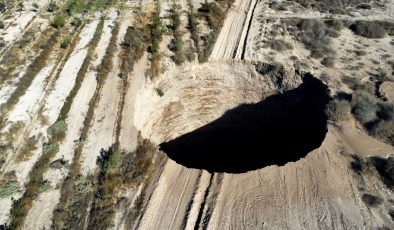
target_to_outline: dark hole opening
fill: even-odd
[[[206,125],[191,132],[161,144],[160,148],[173,160],[180,164],[190,168],[204,169],[213,172],[241,173],[271,165],[281,165],[298,160],[320,146],[324,139],[327,131],[327,117],[325,113],[325,107],[330,99],[327,87],[319,80],[308,74],[303,77],[303,82],[298,88],[279,94],[271,96],[256,104],[244,104],[228,111],[221,117]]]

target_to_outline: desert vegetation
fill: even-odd
[[[364,195],[363,193],[362,199],[365,203],[367,206],[371,207],[375,207],[379,205],[383,202],[382,198],[379,197],[371,194],[365,193]]]
[[[349,12],[347,8],[353,8],[370,9],[375,5],[375,1],[361,0],[314,0],[310,1],[306,0],[292,0],[307,8],[311,8],[318,11],[323,12],[328,12],[336,14],[345,14]]]
[[[161,57],[160,48],[160,43],[163,37],[164,31],[164,29],[162,21],[160,17],[160,5],[158,1],[157,0],[155,10],[151,15],[150,22],[152,23],[148,24],[149,33],[149,37],[148,35],[149,42],[148,51],[151,55],[150,59],[151,63],[150,69],[148,70],[148,74],[152,77],[158,76],[161,71],[160,62]]]
[[[385,102],[373,95],[369,92],[364,90],[357,90],[353,95],[351,105],[352,103],[352,112],[357,120],[361,122],[366,128],[370,134],[388,143],[393,144],[394,142],[394,135],[393,131],[394,125],[393,118],[394,120],[394,107],[392,103]]]
[[[226,13],[234,1],[232,0],[225,0],[223,1],[214,1],[210,2],[206,1],[202,3],[200,8],[196,10],[189,2],[188,23],[188,28],[190,32],[198,57],[199,62],[206,62],[208,59],[212,51],[217,38],[224,21]],[[209,32],[205,34],[201,34],[199,27],[206,23],[209,28]]]
[[[334,121],[343,121],[349,119],[351,107],[349,102],[345,100],[333,100],[328,104],[327,109],[327,114],[329,118],[330,119]]]
[[[80,211],[81,207],[88,207],[93,196],[95,179],[94,176],[85,176],[81,175],[80,163],[80,159],[84,145],[79,145],[74,151],[74,160],[70,166],[70,170],[62,185],[62,191],[59,203],[54,213],[54,217],[53,228],[78,228],[84,225],[86,221],[84,217],[88,215],[88,211],[80,212],[77,217],[73,214]],[[89,133],[92,123],[96,107],[100,99],[100,93],[105,82],[109,74],[113,67],[113,59],[117,50],[117,38],[119,31],[119,24],[116,24],[113,30],[109,45],[103,58],[100,65],[97,68],[97,85],[93,97],[90,99],[89,106],[84,122],[84,126],[79,137],[80,140],[85,140]],[[100,30],[99,26],[96,30]]]
[[[181,21],[180,20],[180,15],[179,10],[180,12],[180,6],[175,4],[173,4],[173,5],[169,12],[170,14],[171,23],[170,28],[172,31],[173,37],[169,45],[169,49],[175,54],[171,57],[174,62],[178,65],[182,64],[185,60],[185,55],[183,51],[184,43],[182,39],[182,33],[180,30]]]
[[[133,152],[129,153],[121,153],[115,152],[113,147],[111,147],[107,150],[102,150],[99,157],[96,159],[100,169],[97,184],[97,191],[95,194],[90,215],[89,226],[91,228],[101,228],[104,226],[110,227],[114,218],[114,213],[116,197],[116,191],[121,190],[127,187],[135,187],[139,186],[151,178],[155,168],[160,162],[157,150],[149,141],[140,139],[137,149]]]

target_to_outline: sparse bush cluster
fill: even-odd
[[[353,171],[355,173],[359,175],[361,175],[368,170],[369,166],[368,161],[364,160],[364,159],[357,155],[351,155],[352,159],[350,166],[350,167]]]
[[[52,13],[58,10],[59,8],[55,2],[51,1],[48,6],[47,9],[47,11]]]
[[[353,23],[352,23],[349,28],[357,35],[364,37],[369,38],[377,39],[385,37],[387,34],[393,37],[394,33],[394,23],[385,21],[357,21]]]
[[[370,134],[384,141],[393,145],[394,143],[394,105],[388,102],[385,102],[373,95],[369,92],[365,90],[356,90],[352,98],[352,111],[358,121],[360,121],[366,128]]]
[[[375,156],[376,157],[371,157],[370,160],[378,172],[383,183],[390,189],[394,191],[394,155],[391,155],[386,158],[379,157]]]
[[[6,181],[1,184],[0,185],[0,198],[4,198],[9,197],[16,193],[18,191],[19,187],[19,183],[15,180],[8,180],[10,181]]]
[[[148,36],[149,42],[148,51],[151,55],[150,62],[151,60],[151,65],[148,71],[148,74],[152,77],[159,75],[160,71],[160,62],[161,56],[159,46],[163,36],[164,32],[163,25],[160,16],[160,5],[157,3],[155,11],[152,14],[150,20],[151,23],[148,25],[149,33],[149,38]]]
[[[346,9],[351,8],[349,7],[360,8],[361,5],[364,8],[371,8],[370,1],[368,0],[292,0],[298,3],[307,8],[311,8],[318,11],[323,12],[327,12],[339,14],[343,14],[347,13]]]
[[[180,26],[180,16],[179,9],[180,7],[178,5],[174,4],[172,8],[169,12],[170,13],[171,23],[172,23],[170,27],[172,31],[173,35],[173,38],[168,46],[171,51],[175,54],[171,57],[176,64],[178,65],[182,64],[185,60],[185,55],[183,51],[183,47],[184,45],[182,38],[182,34],[179,28]]]
[[[298,27],[302,32],[300,36],[301,41],[302,41],[307,49],[311,51],[311,57],[316,58],[330,57],[335,56],[336,52],[330,46],[331,42],[331,38],[328,34],[328,29],[326,25],[322,22],[318,20],[314,19],[303,19],[298,22]]]
[[[67,130],[67,125],[65,121],[66,120],[59,120],[53,124],[48,128],[47,132],[50,137],[52,141],[57,141],[63,139]]]
[[[64,16],[60,14],[59,14],[55,16],[52,22],[52,26],[58,29],[61,28],[66,24],[66,20]]]
[[[124,41],[121,46],[123,50],[121,53],[121,58],[122,60],[120,77],[126,77],[133,69],[135,62],[140,59],[147,47],[145,41],[145,35],[143,29],[136,25],[128,27],[126,34],[124,38]]]
[[[187,27],[190,32],[192,40],[193,40],[194,46],[196,49],[197,54],[199,57],[201,52],[200,45],[200,40],[198,28],[198,24],[197,17],[194,11],[193,5],[191,3],[190,5],[190,9],[188,13],[188,25]]]
[[[204,48],[201,51],[199,55],[199,62],[203,62],[207,61],[211,53],[224,21],[226,11],[224,11],[214,2],[206,2],[201,4],[201,6],[198,10],[199,17],[204,18],[207,22],[208,25],[211,30],[211,32],[201,37],[202,44]]]
[[[0,13],[4,13],[6,10],[6,6],[4,2],[0,2]]]
[[[198,57],[199,62],[203,62],[207,61],[211,53],[223,23],[226,13],[232,4],[233,4],[234,0],[221,0],[219,1],[205,2],[201,4],[201,7],[195,12],[193,8],[192,4],[190,4],[190,10],[188,14],[188,28],[191,34],[192,39],[194,43]],[[206,21],[210,29],[210,33],[200,36],[198,29],[199,24],[198,19],[201,19]],[[194,59],[192,55],[188,53],[188,60]]]
[[[360,36],[368,38],[382,38],[386,36],[386,32],[384,28],[378,23],[373,21],[357,21],[351,25],[350,28],[354,33]]]
[[[112,225],[114,214],[115,197],[113,192],[118,189],[122,189],[123,186],[137,186],[148,179],[151,175],[154,168],[153,159],[155,158],[157,150],[149,141],[144,140],[140,140],[139,144],[135,152],[129,153],[128,154],[115,152],[115,148],[111,147],[107,150],[102,149],[100,155],[97,159],[97,164],[99,165],[100,171],[98,178],[97,192],[95,194],[90,214],[89,229],[94,229],[98,227],[108,227]]]
[[[71,38],[70,36],[66,36],[68,37],[64,38],[60,46],[62,49],[65,49],[69,47],[71,43]]]
[[[383,199],[377,196],[371,194],[365,193],[364,195],[363,193],[362,199],[367,206],[371,207],[375,207],[379,205],[383,202]]]
[[[327,106],[326,112],[330,120],[337,121],[343,121],[349,119],[349,117],[351,109],[350,104],[348,101],[344,100],[332,100]]]
[[[293,49],[293,46],[289,43],[283,40],[281,40],[271,39],[266,42],[269,47],[274,50],[278,51],[282,51],[289,50]]]

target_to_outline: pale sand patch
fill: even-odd
[[[113,68],[107,77],[100,93],[100,99],[95,112],[93,120],[93,124],[89,131],[88,136],[84,143],[81,158],[81,169],[83,175],[88,175],[89,173],[93,173],[97,166],[96,163],[96,159],[99,155],[101,149],[108,149],[116,140],[115,129],[117,122],[120,98],[121,94],[121,88],[122,80],[119,76],[119,68]],[[130,25],[132,12],[127,12],[127,14],[122,16],[120,20],[119,31],[117,38],[117,51],[114,55],[113,62],[113,67],[118,67],[120,64],[119,52],[121,48],[120,45],[122,42],[127,31],[128,26]],[[112,95],[110,96],[102,96],[104,95]]]
[[[122,125],[120,133],[119,142],[121,150],[131,151],[135,150],[137,142],[138,131],[134,125],[134,105],[136,102],[136,97],[138,90],[142,88],[145,84],[146,79],[145,76],[145,72],[148,60],[147,54],[143,54],[145,55],[135,64],[133,73],[129,77],[130,81],[125,98],[125,101],[122,118]]]
[[[76,142],[80,136],[80,129],[83,128],[83,123],[87,112],[89,108],[89,103],[95,91],[97,83],[96,78],[97,73],[96,68],[101,62],[104,56],[110,41],[113,23],[115,19],[111,19],[105,20],[103,30],[99,41],[93,55],[95,58],[90,64],[89,70],[86,74],[79,90],[73,101],[67,120],[67,130],[65,138],[60,146],[59,150],[53,160],[62,158],[70,164],[71,164],[74,156],[74,151],[76,146]],[[29,212],[30,219],[26,219],[24,225],[27,226],[32,225],[39,229],[47,227],[51,225],[53,212],[58,202],[58,199],[50,198],[52,199],[44,199],[39,202],[34,203],[32,208]],[[49,181],[53,187],[61,186],[61,184],[68,173],[69,169],[65,167],[58,169],[50,167],[43,177]],[[46,212],[51,213],[51,217],[41,215],[39,210],[41,206],[48,206]],[[51,193],[56,196],[60,189],[57,189]]]
[[[46,80],[52,72],[54,65],[50,64],[43,68],[37,75],[30,86],[26,91],[24,95],[23,95],[15,106],[13,111],[10,113],[8,121],[10,123],[23,122],[30,121],[31,117],[37,110],[39,108],[41,99],[44,93],[44,89],[46,85]]]
[[[51,91],[46,101],[43,114],[48,119],[49,125],[55,122],[66,99],[66,98],[74,86],[77,75],[80,69],[87,54],[87,46],[92,39],[99,21],[97,18],[90,23],[86,25],[79,35],[80,41],[73,52],[70,57],[65,64],[56,82],[54,87]]]
[[[37,146],[42,146],[46,140],[43,136],[45,136],[47,127],[56,120],[65,99],[75,83],[75,79],[79,69],[81,66],[83,61],[81,53],[84,54],[83,59],[86,55],[87,51],[85,47],[86,45],[86,38],[85,38],[82,45],[76,46],[85,49],[81,50],[76,50],[72,53],[77,53],[70,58],[65,65],[69,68],[63,68],[61,75],[55,84],[55,89],[51,91],[48,97],[46,106],[47,114],[50,114],[49,119],[49,123],[43,125],[38,123],[34,125],[30,133],[30,136],[40,136],[44,138],[39,138]],[[42,153],[42,149],[40,147],[31,152],[31,156],[28,160],[21,162],[11,162],[6,167],[4,171],[7,172],[15,170],[15,172],[18,182],[23,186],[27,181],[29,172]],[[92,38],[99,20],[94,20],[83,29],[80,36],[83,37],[90,37],[90,41]],[[4,215],[8,215],[10,206],[4,210]],[[24,188],[19,192],[23,193]],[[78,67],[72,66],[77,64]],[[71,82],[73,78],[74,82]]]
[[[54,189],[50,188],[49,190],[42,193],[33,201],[32,207],[28,213],[26,217],[24,222],[23,229],[39,230],[44,229],[50,229],[52,223],[53,211],[58,203],[61,195],[60,189]]]

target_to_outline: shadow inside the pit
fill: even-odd
[[[328,88],[319,80],[308,74],[303,77],[303,82],[298,88],[279,94],[271,96],[256,104],[244,104],[228,111],[221,117],[206,125],[191,132],[164,143],[160,144],[160,148],[174,161],[189,168],[204,169],[211,172],[241,173],[271,165],[283,165],[289,162],[296,161],[305,156],[311,151],[319,147],[324,140],[327,130],[327,117],[325,113],[325,108],[330,99]]]

